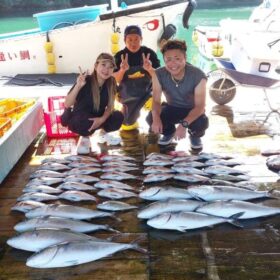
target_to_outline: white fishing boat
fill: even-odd
[[[124,46],[123,37],[125,27],[132,24],[141,26],[143,34],[143,44],[157,50],[159,44],[175,35],[176,31],[175,20],[179,15],[183,15],[183,23],[184,27],[188,27],[188,20],[193,8],[193,0],[149,1],[139,4],[118,7],[113,4],[117,2],[111,0],[111,10],[107,10],[107,5],[100,5],[47,12],[33,15],[38,19],[39,28],[25,31],[0,35],[0,75],[33,74],[56,73],[77,73],[79,65],[83,69],[92,70],[93,63],[100,52],[107,52],[114,53]]]
[[[220,21],[218,26],[204,26],[200,25],[195,27],[193,35],[193,39],[197,46],[201,54],[209,59],[212,59],[216,57],[222,58],[231,59],[233,44],[235,45],[235,41],[241,37],[248,36],[248,40],[254,39],[253,44],[257,47],[259,42],[265,43],[272,50],[280,55],[280,4],[279,0],[264,0],[261,5],[257,6],[253,11],[249,19],[243,20],[239,20],[227,18]]]

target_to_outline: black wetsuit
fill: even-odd
[[[160,62],[155,52],[151,49],[141,45],[140,50],[135,53],[130,52],[127,48],[120,51],[115,55],[115,59],[117,67],[116,72],[120,69],[121,60],[121,56],[125,57],[126,54],[128,54],[128,59],[129,69],[125,73],[121,82],[118,89],[119,93],[119,100],[124,106],[124,125],[131,125],[136,122],[140,114],[140,111],[143,106],[150,97],[151,96],[152,86],[151,78],[148,72],[143,69],[143,59],[142,55],[144,52],[145,56],[150,53],[150,60],[154,69],[160,67]]]

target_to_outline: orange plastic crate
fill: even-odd
[[[54,96],[48,98],[48,108],[49,112],[44,112],[44,119],[46,127],[46,132],[48,137],[61,138],[74,137],[78,135],[74,133],[67,128],[62,126],[60,118],[64,110],[64,104],[65,96]]]
[[[7,130],[11,128],[12,124],[12,122],[11,118],[0,118],[0,137],[2,137]]]

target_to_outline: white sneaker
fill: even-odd
[[[107,134],[102,128],[99,132],[98,138],[97,141],[98,143],[102,144],[106,142],[107,142]]]
[[[77,146],[77,154],[88,154],[90,153],[91,145],[90,139],[91,138],[87,137],[80,136]]]
[[[121,141],[121,137],[117,135],[112,135],[108,133],[106,139],[107,137],[107,141],[106,141],[108,146],[110,146],[119,145]]]

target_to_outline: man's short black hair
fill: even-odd
[[[161,49],[161,53],[164,55],[166,51],[171,50],[177,49],[182,51],[182,52],[186,53],[187,49],[187,47],[186,42],[182,40],[175,39],[173,40],[169,40],[165,42]]]

